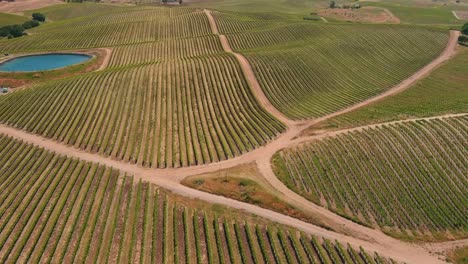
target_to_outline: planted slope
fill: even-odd
[[[376,224],[398,235],[421,236],[429,230],[437,238],[454,236],[463,237],[467,235],[468,223],[466,216],[468,200],[467,194],[468,152],[468,143],[466,137],[468,129],[468,116],[454,118],[438,119],[429,121],[411,122],[389,125],[348,133],[299,146],[279,152],[274,158],[274,169],[278,177],[291,189],[318,204],[326,206],[339,213],[368,224]]]
[[[169,40],[154,42],[120,46],[113,49],[111,58],[108,67],[116,67],[128,65],[132,65],[171,59],[194,57],[224,53],[218,37],[214,35],[204,37]]]
[[[272,225],[258,225],[256,220],[237,221],[234,217],[225,218],[217,217],[211,209],[202,209],[199,203],[180,197],[167,195],[155,186],[145,183],[134,183],[132,177],[125,177],[117,171],[99,165],[66,158],[4,136],[0,134],[0,175],[2,192],[0,196],[0,262],[6,263],[195,263],[254,263],[335,263],[340,258],[349,263],[382,263],[383,259],[327,240],[320,241],[315,237],[301,236],[295,231]],[[223,209],[217,208],[218,213],[227,214]]]
[[[444,50],[448,37],[448,33],[407,26],[373,25],[328,25],[296,23],[264,30],[232,34],[227,36],[232,47],[245,55],[250,62],[264,92],[275,107],[289,117],[293,119],[317,118],[342,109],[384,92],[404,80],[437,57]]]
[[[227,55],[187,60],[182,60],[87,75],[83,77],[51,82],[0,97],[0,121],[10,125],[73,145],[87,151],[96,152],[115,158],[145,166],[162,168],[186,166],[210,163],[234,157],[265,144],[284,130],[284,126],[259,106],[250,90],[234,57]]]
[[[208,20],[204,12],[188,9],[180,15],[172,15],[168,8],[151,8],[126,12],[116,12],[108,14],[82,18],[60,22],[47,24],[34,30],[33,34],[19,38],[11,39],[4,39],[0,40],[0,51],[9,53],[13,52],[37,50],[52,50],[79,49],[114,46],[137,43],[150,42],[167,39],[192,37],[210,35],[211,33]]]
[[[467,87],[468,81],[468,51],[460,51],[455,57],[430,74],[430,75],[413,86],[409,89],[401,93],[379,101],[373,104],[334,118],[328,121],[326,125],[333,127],[345,127],[356,126],[373,123],[390,121],[407,118],[421,117],[451,113],[468,112],[468,91]]]

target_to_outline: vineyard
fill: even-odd
[[[36,10],[30,11],[24,13],[29,16],[34,12],[39,12],[45,14],[50,20],[54,21],[60,21],[69,19],[73,19],[85,17],[94,16],[107,13],[121,11],[125,11],[126,8],[113,5],[98,5],[85,2],[81,4],[63,5],[55,5],[42,8]]]
[[[381,257],[334,242],[304,235],[292,230],[272,225],[260,224],[253,220],[243,221],[218,216],[209,209],[203,209],[184,198],[168,195],[153,185],[133,181],[133,177],[122,175],[117,171],[100,165],[70,159],[21,142],[6,136],[0,136],[0,174],[2,192],[0,196],[0,262],[5,263],[137,263],[345,263],[391,263]]]
[[[370,225],[377,225],[398,236],[423,237],[432,235],[436,238],[453,237],[465,237],[468,230],[466,205],[467,203],[468,143],[466,136],[468,125],[468,116],[384,125],[374,128],[351,132],[316,142],[309,143],[282,151],[274,157],[274,168],[277,175],[288,187],[314,202],[355,220]]]
[[[266,29],[229,34],[227,37],[233,49],[245,55],[251,64],[256,75],[270,102],[279,110],[292,119],[316,118],[339,110],[374,96],[396,85],[427,64],[442,52],[447,42],[447,32],[408,26],[374,25],[342,25],[291,23],[286,23]],[[221,32],[240,31],[249,26],[252,21],[229,24],[227,19],[219,19]]]
[[[464,113],[468,112],[468,89],[465,88],[468,81],[468,76],[464,73],[468,72],[468,51],[462,51],[453,59],[434,71],[431,75],[419,82],[409,89],[401,93],[355,111],[328,120],[324,126],[335,127],[333,128],[356,126],[379,122],[384,122],[407,118],[421,117],[445,114],[446,113]]]
[[[0,122],[51,138],[82,149],[145,166],[162,168],[187,166],[210,163],[234,157],[263,145],[274,138],[284,130],[284,126],[261,108],[254,99],[235,59],[229,54],[188,60],[176,60],[162,63],[90,74],[81,77],[49,82],[35,87],[0,97]]]
[[[40,29],[33,31],[32,35],[14,39],[4,39],[0,40],[0,52],[15,52],[37,50],[55,50],[78,49],[114,46],[157,41],[166,39],[195,37],[210,35],[211,33],[208,21],[204,13],[195,9],[180,9],[181,11],[170,11],[179,9],[155,8],[145,8],[126,12],[115,12],[104,15],[87,17],[76,19],[68,20],[54,24],[54,23],[45,26]]]
[[[164,60],[212,55],[223,53],[223,50],[217,36],[206,36],[208,37],[190,38],[155,42],[121,46],[114,48],[112,56],[108,67],[116,67],[128,65],[133,65]]]

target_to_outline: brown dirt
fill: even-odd
[[[452,11],[455,17],[460,20],[464,20],[468,21],[468,11]]]
[[[396,24],[400,23],[400,19],[387,9],[383,8],[371,7],[363,7],[359,9],[342,9],[338,8],[332,9],[323,9],[318,11],[317,14],[323,17],[339,20],[364,23],[391,23]]]
[[[293,125],[301,123],[299,122],[293,121],[289,119],[282,113],[275,108],[268,99],[264,93],[258,81],[255,76],[250,64],[244,56],[238,53],[234,52],[230,46],[228,41],[225,35],[220,35],[217,26],[216,22],[214,18],[211,14],[211,11],[204,9],[204,11],[208,18],[213,34],[218,35],[224,51],[230,53],[234,55],[238,61],[241,67],[243,73],[254,95],[259,102],[261,106],[274,116],[279,120],[287,125]]]
[[[15,0],[15,2],[8,2],[4,1],[0,2],[0,12],[9,13],[21,13],[25,11],[30,10],[42,8],[47,6],[60,4],[64,4],[64,2],[59,0]]]

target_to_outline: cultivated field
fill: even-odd
[[[207,37],[192,38],[178,39],[154,42],[131,45],[119,46],[114,48],[110,63],[108,67],[118,67],[128,65],[133,65],[164,60],[211,55],[224,53],[219,40],[217,36],[205,36]]]
[[[339,110],[374,96],[399,83],[440,54],[447,44],[447,33],[436,30],[428,30],[423,28],[370,25],[335,25],[294,23],[282,24],[265,29],[234,33],[244,29],[244,22],[229,23],[229,19],[220,23],[220,31],[226,34],[233,49],[244,54],[252,65],[259,82],[271,103],[288,117],[294,119],[316,118]],[[258,25],[247,22],[245,28]],[[218,15],[217,20],[223,21],[223,17]]]
[[[9,40],[4,39],[0,40],[0,51],[12,53],[15,52],[37,50],[57,50],[78,49],[113,46],[128,44],[142,43],[174,38],[183,38],[207,35],[211,33],[207,18],[205,14],[199,10],[183,8],[179,9],[157,8],[143,8],[145,7],[134,10],[128,10],[124,12],[113,12],[106,14],[96,15],[89,17],[82,17],[42,26],[32,31],[32,35],[26,37]]]
[[[187,166],[214,162],[234,157],[265,144],[281,132],[285,128],[256,103],[234,58],[228,55],[186,60],[177,60],[145,66],[104,72],[48,83],[0,97],[0,120],[4,123],[78,147],[84,150],[98,153],[145,166],[162,168]]]
[[[55,5],[24,12],[24,16],[0,15],[0,24],[20,23],[34,12],[44,13],[48,20],[14,39],[11,32],[19,28],[2,28],[0,53],[10,57],[31,53],[76,51],[99,55],[83,64],[45,72],[0,73],[0,87],[18,84],[0,95],[0,178],[0,263],[277,263],[394,263],[390,258],[409,263],[444,263],[446,254],[464,255],[454,247],[467,245],[467,149],[467,50],[456,44],[460,21],[449,17],[453,4],[431,7],[385,1],[362,3],[389,9],[401,17],[401,24],[369,24],[321,20],[315,11],[329,5],[327,0],[262,0],[184,1],[182,6],[162,5],[153,0],[132,0],[128,3],[79,3]],[[430,117],[402,122],[401,118]],[[376,125],[393,119],[397,122]],[[237,168],[242,177],[233,174]]]
[[[278,177],[290,188],[314,202],[355,220],[370,225],[377,225],[396,236],[422,237],[438,239],[448,237],[465,237],[468,226],[466,219],[466,205],[468,201],[466,196],[468,143],[465,134],[468,124],[467,116],[381,126],[348,133],[303,145],[282,151],[273,158],[274,169]]]
[[[465,74],[468,70],[468,53],[466,50],[458,53],[455,58],[435,70],[432,74],[409,89],[401,93],[377,102],[373,104],[329,120],[320,126],[333,128],[350,127],[368,124],[391,121],[408,118],[432,116],[450,113],[464,113],[468,112],[468,90],[466,85],[468,82],[468,76]]]
[[[56,0],[16,0],[14,1],[1,1],[0,4],[0,12],[9,13],[22,13],[25,11],[39,8],[48,6],[62,4],[63,2],[64,1]]]
[[[135,183],[132,177],[121,175],[118,171],[99,165],[66,158],[5,136],[0,136],[1,177],[0,214],[0,262],[5,263],[35,263],[39,262],[68,263],[74,262],[87,263],[126,263],[130,262],[153,263],[336,263],[340,261],[348,263],[389,263],[377,255],[373,256],[338,243],[298,234],[296,231],[233,218],[221,218],[209,209],[197,209],[196,205],[184,198],[166,194],[155,186],[142,182]]]

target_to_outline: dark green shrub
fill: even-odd
[[[462,27],[461,32],[466,35],[468,35],[468,23],[465,23]]]
[[[33,13],[32,16],[33,20],[35,20],[41,22],[45,22],[46,18],[44,14],[38,13]]]
[[[22,26],[23,26],[24,29],[28,29],[36,27],[40,25],[41,24],[37,21],[35,20],[32,20],[24,22]]]

